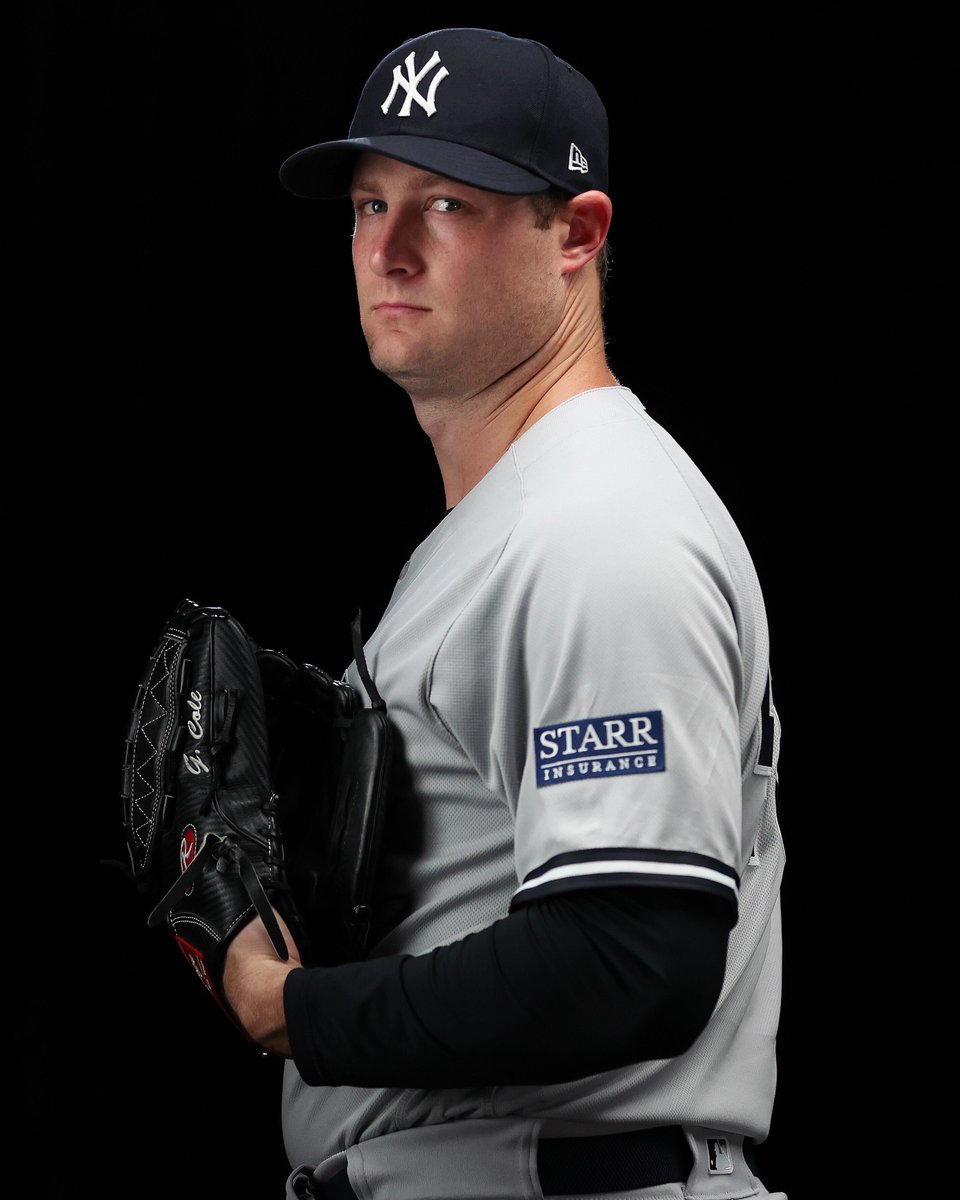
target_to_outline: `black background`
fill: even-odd
[[[11,440],[10,469],[30,481],[12,505],[8,547],[24,582],[13,597],[50,631],[39,673],[55,680],[27,749],[35,781],[57,765],[42,847],[60,888],[57,913],[43,918],[25,997],[23,1115],[38,1180],[83,1180],[97,1196],[280,1196],[287,1169],[279,1134],[279,1064],[248,1049],[225,1023],[162,933],[152,934],[126,881],[97,865],[120,851],[117,784],[122,741],[137,679],[160,626],[181,597],[227,606],[259,640],[338,673],[349,659],[349,621],[359,608],[372,629],[404,559],[443,511],[438,472],[404,394],[369,367],[355,317],[347,206],[297,201],[277,184],[279,162],[302,145],[343,135],[368,70],[403,39],[445,23],[482,25],[545,41],[595,81],[611,113],[612,270],[606,323],[612,369],[696,458],[738,520],[754,553],[770,614],[776,696],[782,719],[781,812],[789,862],[782,895],[786,946],[778,1098],[764,1157],[766,1182],[797,1200],[814,1194],[805,1146],[812,1133],[842,1127],[850,1083],[843,1065],[847,1023],[857,1012],[847,935],[854,887],[839,850],[849,833],[848,634],[863,618],[854,517],[863,502],[849,463],[897,344],[873,324],[888,267],[902,252],[910,29],[863,27],[854,17],[810,6],[773,17],[722,6],[649,5],[621,19],[465,4],[431,17],[408,5],[126,2],[33,4],[23,23],[27,149],[19,185],[26,233],[22,300],[10,321],[23,365],[22,436]]]

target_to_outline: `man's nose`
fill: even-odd
[[[392,273],[414,274],[421,269],[422,263],[414,218],[402,213],[387,212],[377,222],[370,251],[370,267],[376,274],[385,276]]]

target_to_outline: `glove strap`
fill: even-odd
[[[278,957],[283,961],[288,961],[289,953],[272,906],[252,863],[240,847],[234,847],[235,856],[240,872],[241,879],[249,896],[266,928]]]
[[[265,926],[278,957],[283,961],[289,960],[289,952],[271,903],[251,861],[241,847],[227,838],[207,833],[198,853],[150,913],[147,922],[150,928],[160,924],[170,910],[190,889],[206,867],[207,859],[216,847],[221,860],[233,860],[237,865],[241,881],[248,896]]]
[[[218,836],[207,834],[204,838],[200,848],[189,865],[175,881],[147,917],[147,926],[152,927],[159,925],[173,906],[188,892],[204,869],[209,851],[223,840]]]
[[[375,686],[368,670],[364,654],[361,630],[361,613],[359,609],[351,624],[351,630],[354,653],[358,671],[373,708],[382,711],[386,711],[386,705]]]

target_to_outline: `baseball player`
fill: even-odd
[[[562,1196],[705,1200],[772,1195],[757,1175],[753,1147],[767,1136],[774,1101],[781,962],[779,903],[783,853],[774,806],[779,727],[772,696],[764,603],[749,553],[726,508],[686,453],[612,374],[603,349],[602,272],[610,215],[606,111],[592,83],[541,44],[489,30],[449,28],[414,37],[386,56],[368,78],[347,138],[306,147],[282,164],[282,184],[302,198],[351,197],[356,219],[352,247],[361,322],[373,364],[405,390],[437,456],[448,512],[407,561],[364,656],[401,746],[380,870],[375,937],[365,961],[323,968],[278,961],[257,921],[234,939],[223,982],[233,1008],[258,1043],[287,1057],[282,1105],[291,1197],[361,1197],[365,1200],[510,1200]],[[345,676],[362,693],[356,663]]]

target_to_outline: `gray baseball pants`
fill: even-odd
[[[313,1167],[298,1167],[288,1178],[286,1194],[288,1200],[472,1200],[624,1200],[788,1200],[784,1192],[770,1192],[752,1172],[744,1156],[742,1137],[722,1131],[683,1126],[682,1133],[693,1159],[686,1178],[643,1184],[642,1170],[637,1177],[642,1186],[603,1190],[569,1190],[552,1170],[549,1191],[541,1184],[542,1122],[492,1119],[459,1121],[443,1125],[414,1128],[363,1141]]]

